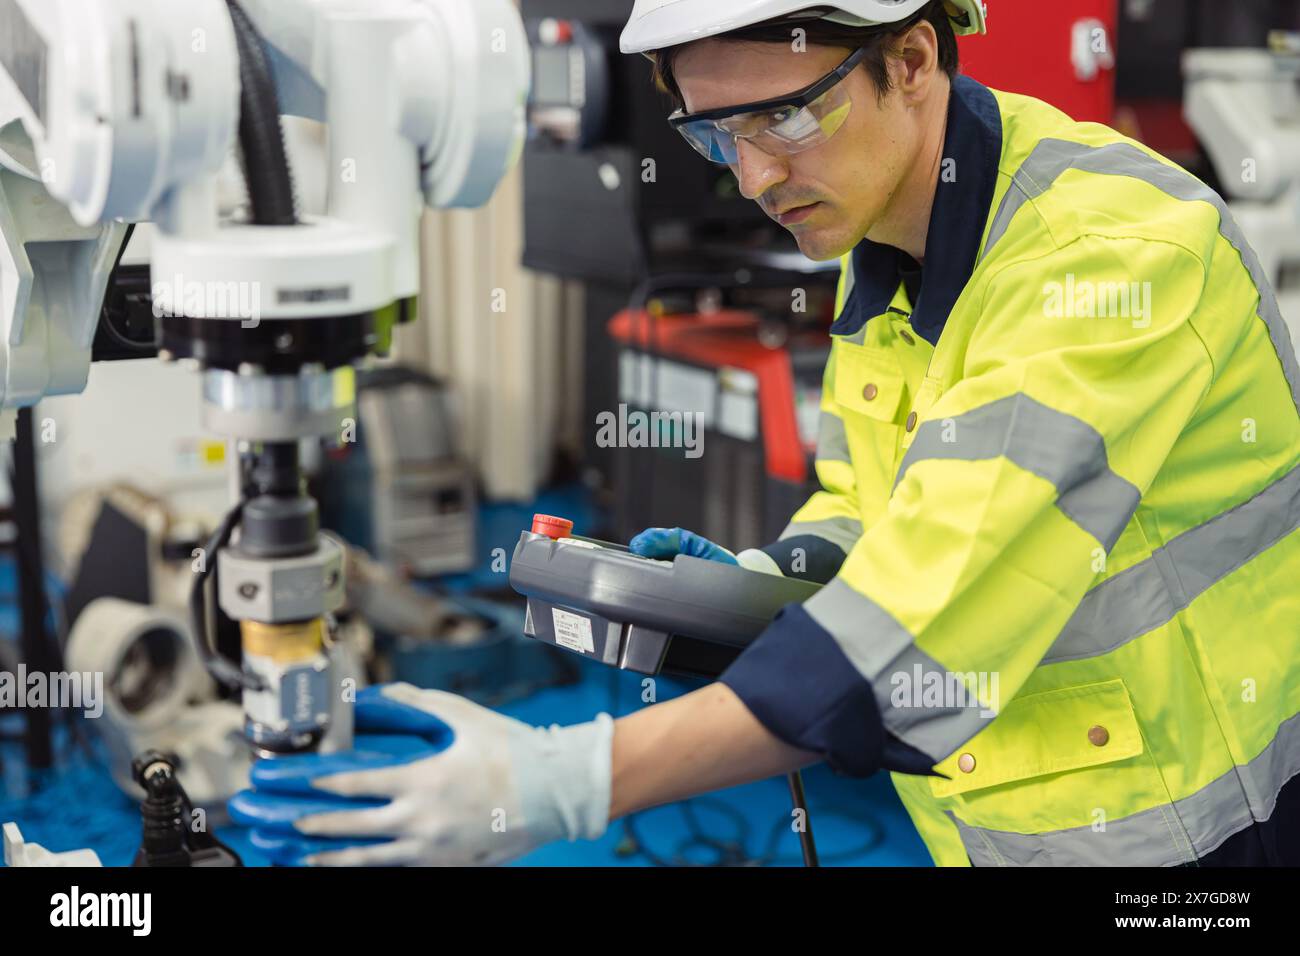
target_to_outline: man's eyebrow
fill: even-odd
[[[783,100],[793,100],[825,77],[820,77],[796,89],[772,95],[746,101],[732,105],[720,105],[687,112],[686,115],[694,115],[700,113],[712,113],[722,111],[739,113],[751,111],[752,107],[762,104],[770,104]]]
[[[861,51],[851,53],[837,64],[797,88],[758,99],[754,99],[731,106],[723,105],[688,111],[686,109],[684,95],[682,99],[682,113],[687,116],[721,112],[729,114],[747,112],[759,104],[778,104],[783,100],[794,100],[829,78]]]

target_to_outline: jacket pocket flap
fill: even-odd
[[[836,403],[847,411],[868,416],[878,421],[892,423],[896,421],[905,386],[905,379],[897,357],[837,339],[835,343],[835,378],[833,396]]]
[[[987,727],[934,768],[950,779],[930,778],[931,791],[938,798],[1045,775],[1081,769],[1130,758],[1143,752],[1144,747],[1136,716],[1124,682],[1118,679],[1043,692],[1011,700]]]

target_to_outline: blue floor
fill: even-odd
[[[790,797],[784,780],[772,779],[637,814],[630,829],[620,820],[601,840],[543,847],[518,862],[524,866],[638,866],[658,861],[684,865],[733,864],[800,865],[800,844],[791,827]],[[26,840],[56,851],[90,847],[106,865],[129,865],[141,838],[138,806],[117,790],[102,763],[102,748],[92,742],[89,755],[63,730],[58,737],[59,761],[54,770],[34,774],[26,768],[20,743],[0,739],[0,822],[17,821]],[[823,865],[927,866],[931,860],[885,774],[866,780],[842,779],[820,765],[804,773],[811,823]],[[478,566],[472,573],[439,579],[438,586],[453,592],[506,587],[505,575],[492,568],[493,550],[503,547],[508,554],[535,511],[573,518],[577,534],[598,533],[598,515],[580,488],[570,488],[545,494],[532,506],[491,505],[482,509],[479,521]],[[501,708],[507,714],[533,724],[582,722],[604,710],[618,716],[641,707],[642,677],[577,659],[581,679],[571,685],[546,689]],[[250,866],[266,863],[240,828],[217,826],[216,831]],[[3,597],[12,593],[11,573],[0,561],[0,632],[13,633],[15,620]],[[655,696],[668,700],[698,685],[658,677]],[[21,718],[0,714],[0,737],[20,731]],[[80,724],[93,737],[93,721]]]

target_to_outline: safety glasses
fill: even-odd
[[[824,77],[802,91],[772,100],[692,114],[679,110],[669,117],[669,123],[706,159],[721,165],[736,165],[738,161],[737,141],[744,138],[771,155],[793,155],[825,143],[843,126],[851,107],[851,98],[841,82],[860,64],[868,51],[860,48]]]

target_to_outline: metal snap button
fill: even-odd
[[[1106,728],[1100,725],[1095,725],[1088,732],[1088,738],[1093,745],[1100,747],[1105,746],[1109,740],[1109,734]]]
[[[965,773],[971,773],[975,769],[976,763],[974,756],[970,753],[964,753],[959,756],[957,763],[959,770]]]
[[[865,400],[870,401],[874,400],[878,394],[878,389],[875,384],[869,383],[864,388],[862,393]]]

